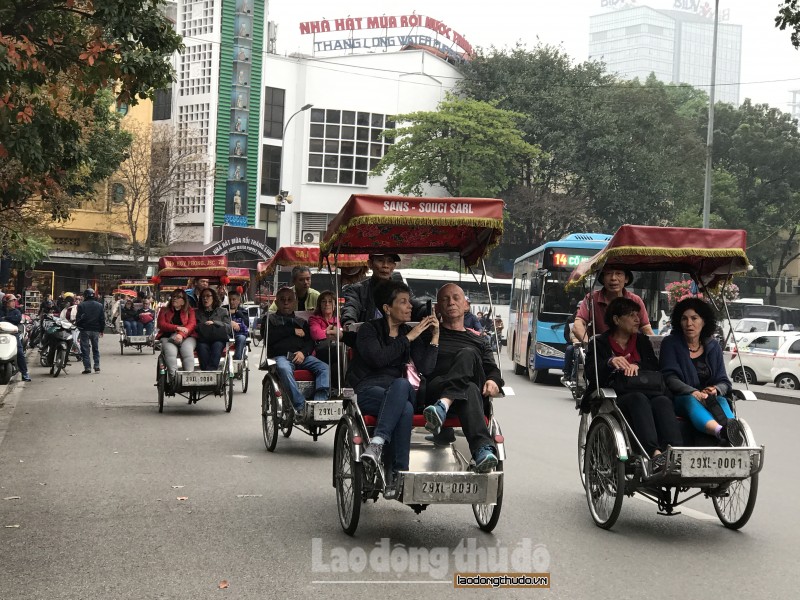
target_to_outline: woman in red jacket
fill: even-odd
[[[196,320],[195,311],[190,307],[188,297],[184,290],[179,289],[172,292],[169,305],[159,311],[158,322],[158,338],[162,340],[162,347],[166,365],[170,376],[174,376],[177,369],[177,357],[180,352],[183,371],[194,371],[194,352],[196,344],[195,334]]]

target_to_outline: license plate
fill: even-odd
[[[203,386],[216,384],[217,380],[216,374],[192,373],[186,373],[182,375],[182,386]]]
[[[685,477],[746,477],[750,475],[751,467],[751,461],[749,451],[730,450],[714,451],[692,450],[686,450],[679,453],[681,464],[681,474]]]
[[[134,344],[143,344],[147,342],[147,337],[145,336],[130,336],[128,339],[129,343]]]
[[[332,402],[328,401],[328,402],[316,404],[313,405],[313,420],[318,421],[334,421],[339,419],[343,413],[343,407],[341,402]]]
[[[485,502],[487,493],[488,477],[466,475],[458,477],[449,477],[442,479],[429,479],[418,476],[414,478],[413,497],[415,502],[467,503],[468,504]]]

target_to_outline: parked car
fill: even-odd
[[[727,373],[734,382],[745,382],[755,384],[775,381],[775,377],[772,373],[772,367],[781,364],[795,362],[800,362],[800,332],[769,331],[760,333],[747,343],[740,338],[737,349],[725,352]]]

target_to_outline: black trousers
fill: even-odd
[[[473,454],[483,446],[494,446],[484,417],[489,413],[489,400],[482,397],[482,390],[485,380],[480,354],[477,349],[468,347],[461,350],[456,354],[446,373],[428,380],[426,394],[427,404],[432,404],[441,398],[450,398],[453,402],[447,414],[459,417],[469,448]],[[442,365],[437,363],[437,370],[442,370]]]
[[[617,399],[617,403],[648,455],[652,456],[656,449],[664,451],[668,445],[679,446],[683,443],[672,400],[665,396],[657,396],[649,399],[645,394],[636,392],[623,395]]]

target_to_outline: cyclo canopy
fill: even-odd
[[[352,195],[337,216],[331,221],[320,244],[320,262],[330,254],[389,251],[400,253],[459,253],[466,266],[475,266],[500,240],[503,229],[503,201],[498,199],[478,198],[427,198],[369,195]]]
[[[259,262],[257,267],[259,279],[272,274],[280,267],[291,267],[300,266],[315,267],[322,264],[319,247],[295,246],[283,246],[267,261]],[[339,256],[338,266],[342,268],[367,266],[368,255],[364,254],[355,254]]]
[[[167,277],[220,278],[228,276],[227,256],[205,255],[199,256],[164,256],[159,259],[159,265],[158,277],[162,278]]]
[[[701,284],[712,287],[727,280],[731,275],[747,271],[750,266],[745,253],[746,243],[746,232],[742,230],[710,229],[622,225],[605,247],[593,257],[580,263],[572,273],[567,283],[567,289],[580,284],[585,278],[602,270],[605,266],[625,268],[643,271],[673,271],[689,273]]]

